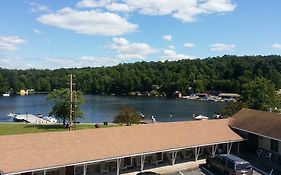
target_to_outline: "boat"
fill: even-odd
[[[10,113],[8,114],[7,115],[7,116],[12,118],[16,116],[16,114],[14,113]]]
[[[52,123],[57,123],[57,119],[53,117],[44,117],[42,118]]]
[[[219,114],[215,114],[213,117],[213,119],[222,119],[223,117],[223,116]]]
[[[52,117],[43,117],[43,115],[41,114],[34,115],[32,114],[27,114],[29,113],[23,114],[22,114],[11,113],[7,114],[7,116],[12,118],[14,122],[25,122],[35,124],[54,124],[58,122],[58,120],[56,118]]]
[[[196,120],[208,120],[209,118],[209,117],[202,115],[197,115],[199,116],[194,117],[196,116],[193,117],[195,121]]]
[[[143,113],[139,112],[139,116],[143,119],[145,118],[145,115]]]
[[[9,93],[5,93],[4,92],[3,97],[9,97],[11,95]]]

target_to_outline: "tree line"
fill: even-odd
[[[5,93],[11,88],[16,92],[22,89],[33,89],[38,92],[39,91],[50,92],[55,89],[67,88],[70,74],[76,75],[75,81],[77,89],[87,94],[109,94],[113,93],[119,95],[127,94],[133,91],[141,91],[139,92],[151,91],[156,84],[160,88],[159,91],[170,95],[175,91],[180,91],[184,94],[195,92],[216,91],[241,93],[243,86],[250,81],[259,78],[264,78],[268,80],[274,85],[275,89],[281,88],[281,56],[276,55],[264,56],[238,56],[224,55],[226,56],[201,59],[158,62],[142,62],[121,64],[112,67],[84,68],[59,69],[53,70],[40,70],[36,69],[20,70],[13,70],[0,68],[0,93]]]

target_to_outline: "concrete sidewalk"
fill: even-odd
[[[205,164],[205,159],[201,159],[203,160],[193,161],[192,161],[181,163],[180,163],[173,165],[168,165],[154,168],[148,169],[144,169],[143,173],[144,172],[153,172],[161,174],[169,174],[181,171],[184,171],[191,170],[199,168],[200,163],[201,164]],[[136,172],[124,173],[124,175],[135,175],[141,171],[134,171]]]

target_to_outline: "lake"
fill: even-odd
[[[172,121],[183,121],[192,120],[193,114],[198,115],[200,114],[212,117],[214,113],[218,111],[226,105],[225,103],[201,101],[195,101],[180,99],[174,99],[150,97],[136,97],[114,96],[86,95],[84,97],[85,100],[82,106],[82,110],[85,114],[83,119],[78,119],[78,121],[83,122],[91,123],[104,122],[111,122],[116,115],[123,106],[130,106],[135,108],[139,112],[144,113],[147,119],[151,119],[152,114],[157,120],[162,122],[171,121],[170,115],[173,115]],[[31,95],[27,96],[22,96],[0,97],[0,122],[8,122],[13,121],[7,117],[7,114],[12,112],[15,113],[24,113],[39,114],[48,115],[48,113],[52,107],[52,103],[47,100],[47,95]]]

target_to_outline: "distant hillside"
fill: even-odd
[[[0,93],[6,92],[9,88],[13,88],[17,92],[21,89],[33,88],[37,91],[50,91],[56,88],[68,87],[69,75],[71,72],[76,76],[75,80],[78,89],[86,93],[95,94],[99,94],[103,93],[108,94],[112,93],[119,94],[126,94],[132,91],[150,91],[156,87],[160,88],[157,91],[169,94],[177,90],[181,91],[185,94],[192,92],[200,92],[212,90],[227,92],[235,92],[239,93],[243,84],[257,77],[263,77],[272,81],[275,85],[277,89],[281,87],[281,56],[271,55],[273,56],[226,56],[202,59],[159,62],[140,62],[128,64],[122,64],[111,67],[68,69],[46,70],[38,70],[34,69],[24,70],[16,70],[0,69]]]

